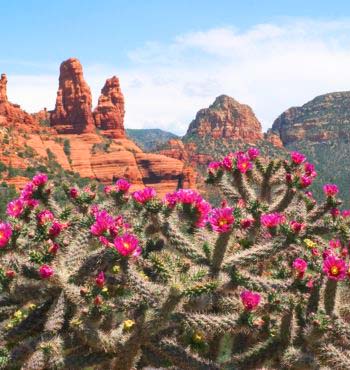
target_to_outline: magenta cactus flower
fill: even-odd
[[[293,220],[290,222],[290,226],[293,232],[297,234],[298,233],[302,231],[305,227],[305,225],[304,224],[299,222],[295,220]]]
[[[329,197],[333,197],[338,194],[339,190],[338,186],[335,184],[326,184],[323,186],[323,190],[326,196]]]
[[[222,167],[227,171],[231,171],[233,168],[233,162],[232,164],[233,157],[233,153],[230,153],[230,154],[223,158],[222,162],[221,163]]]
[[[244,156],[239,156],[237,159],[237,168],[240,172],[244,174],[245,173],[250,170],[251,170],[252,166],[252,164],[249,159],[248,157]]]
[[[342,280],[345,278],[347,269],[346,262],[342,259],[330,254],[324,259],[323,266],[323,272],[327,275],[329,279],[335,280],[337,281]]]
[[[104,286],[105,282],[105,275],[103,271],[99,272],[99,273],[95,279],[95,282],[98,287],[102,288]]]
[[[41,278],[45,279],[49,278],[53,275],[54,271],[53,270],[49,265],[45,264],[39,268],[39,274]]]
[[[298,165],[302,164],[306,159],[306,156],[301,153],[300,153],[296,151],[293,151],[289,154],[291,155],[291,159],[293,163]]]
[[[21,191],[20,194],[20,199],[25,200],[29,200],[32,196],[34,192],[35,188],[35,186],[33,182],[28,182]]]
[[[116,183],[116,190],[119,192],[125,193],[128,192],[128,191],[131,186],[131,185],[127,180],[123,179],[118,179]]]
[[[313,180],[310,176],[304,175],[300,177],[299,181],[300,185],[302,188],[306,188],[310,186],[312,184]]]
[[[301,277],[302,277],[306,270],[308,265],[307,263],[304,259],[300,258],[296,258],[293,262],[293,267],[298,273],[300,278]]]
[[[245,218],[240,221],[240,224],[243,229],[247,229],[252,226],[253,222],[254,224],[254,219],[252,218]]]
[[[0,225],[0,248],[4,248],[8,243],[12,235],[12,228],[10,224],[5,222],[1,222]]]
[[[228,232],[231,228],[232,224],[234,223],[235,219],[232,213],[233,209],[233,208],[226,207],[224,208],[219,208],[213,209],[211,213],[208,218],[208,220],[214,231],[218,232],[219,233]]]
[[[67,227],[67,225],[63,224],[56,220],[54,220],[49,230],[49,235],[54,238],[58,236],[65,227]]]
[[[38,186],[42,186],[46,184],[48,180],[48,176],[44,173],[38,173],[33,177],[32,181],[34,185]]]
[[[73,187],[73,189],[72,187],[69,191],[69,194],[70,198],[75,199],[78,197],[79,193],[77,189]]]
[[[246,290],[244,290],[240,295],[240,297],[245,309],[248,311],[251,311],[257,308],[260,303],[261,299],[261,295],[258,293],[252,291]]]
[[[262,225],[270,229],[275,228],[281,224],[285,222],[285,216],[279,213],[272,213],[270,214],[265,214],[261,215],[260,220]]]
[[[138,203],[140,204],[144,204],[153,199],[156,197],[156,192],[154,188],[150,187],[145,187],[145,188],[134,192],[132,195],[133,199]]]
[[[117,251],[123,256],[128,256],[132,255],[139,246],[139,242],[136,236],[132,234],[125,234],[121,236],[114,239],[114,245]]]
[[[250,160],[255,160],[260,154],[260,152],[258,148],[252,147],[248,149],[247,153]]]
[[[36,217],[39,224],[39,225],[43,225],[48,223],[54,220],[54,216],[52,212],[49,210],[44,210],[40,212],[39,212]]]
[[[7,205],[7,215],[17,218],[23,213],[25,205],[25,202],[20,198],[13,200]]]
[[[114,226],[114,218],[105,210],[100,210],[102,211],[97,211],[95,214],[95,223],[91,226],[90,230],[92,234],[96,236],[100,236],[110,229],[110,228]]]
[[[329,242],[329,246],[333,249],[341,248],[342,246],[341,241],[338,239],[331,239]]]
[[[209,174],[215,175],[218,170],[222,167],[222,163],[217,161],[213,161],[211,162],[210,162],[207,168]]]

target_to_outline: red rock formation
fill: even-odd
[[[210,136],[214,138],[228,138],[236,140],[242,140],[248,143],[254,143],[263,138],[262,128],[260,123],[255,116],[251,108],[247,105],[241,104],[229,96],[220,95],[209,108],[201,109],[197,114],[195,120],[192,121],[185,137],[196,135],[200,137],[206,136]]]
[[[159,155],[160,154],[173,158],[180,160],[187,161],[188,161],[189,157],[189,155],[187,149],[185,145],[181,139],[171,139],[167,141],[166,148],[165,148],[159,151]]]
[[[5,126],[21,126],[22,129],[27,130],[32,130],[36,126],[36,122],[33,117],[29,114],[22,110],[18,104],[13,104],[8,101],[7,94],[7,79],[6,74],[1,74],[0,83],[0,125]]]
[[[283,148],[283,143],[278,133],[275,132],[270,129],[264,134],[264,139],[266,140],[276,147],[281,148]]]
[[[124,97],[121,91],[119,80],[116,76],[114,76],[107,80],[101,91],[101,96],[99,97],[98,104],[94,111],[94,117],[96,126],[103,131],[104,134],[110,137],[117,138],[125,138],[124,123],[124,117],[125,113],[124,104]]]
[[[95,128],[91,109],[92,105],[92,100],[90,88],[84,80],[82,67],[78,59],[74,58],[70,58],[62,63],[60,67],[59,86],[56,101],[55,110],[51,112],[50,119],[51,125],[55,127],[59,133],[82,133],[93,132]]]

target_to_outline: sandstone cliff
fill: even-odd
[[[236,140],[241,139],[248,143],[254,143],[263,138],[262,130],[260,122],[258,121],[251,108],[247,105],[241,104],[229,96],[221,95],[215,99],[214,103],[208,108],[202,109],[197,113],[196,117],[191,123],[185,136],[189,136],[196,135],[200,137],[209,136],[215,139],[224,138]]]
[[[78,59],[74,58],[70,58],[62,63],[60,67],[59,86],[57,94],[55,109],[51,113],[50,118],[51,126],[55,127],[59,133],[85,133],[94,131],[94,122],[92,112],[92,100],[90,88],[84,80],[82,67]]]
[[[302,140],[306,140],[314,142],[321,142],[326,141],[340,137],[350,137],[349,127],[350,123],[350,92],[337,92],[319,96],[300,107],[293,107],[288,109],[277,118],[273,124],[272,130],[279,135],[284,145],[288,145]]]
[[[98,104],[93,113],[96,127],[102,130],[102,132],[107,136],[115,138],[125,138],[124,121],[125,110],[124,107],[124,97],[121,91],[119,80],[116,76],[114,76],[107,80],[101,91],[101,96],[99,97]]]

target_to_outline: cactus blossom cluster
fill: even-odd
[[[324,188],[325,202],[318,204],[306,189],[317,175],[314,167],[303,154],[294,151],[288,159],[270,159],[262,157],[256,147],[243,152],[230,153],[221,160],[209,164],[207,184],[212,184],[224,200],[219,207],[214,207],[195,189],[179,189],[159,199],[151,186],[130,192],[131,184],[123,178],[101,190],[93,184],[82,189],[75,184],[60,184],[40,172],[22,190],[18,198],[7,204],[7,219],[0,221],[0,367],[6,369],[110,369],[123,370],[152,368],[225,370],[234,369],[350,369],[350,272],[349,259],[350,237],[350,211],[342,209],[336,184],[326,184]]]

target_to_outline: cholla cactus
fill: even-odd
[[[196,191],[182,189],[167,195],[163,201],[157,199],[153,188],[144,188],[129,195],[130,184],[122,179],[99,194],[94,187],[80,189],[63,185],[67,200],[65,204],[58,204],[56,194],[58,184],[49,181],[44,174],[38,174],[8,206],[8,220],[0,222],[1,282],[0,332],[1,336],[0,367],[8,369],[141,369],[149,366],[176,369],[314,369],[323,368],[350,369],[350,294],[348,274],[349,211],[338,211],[337,186],[330,184],[324,186],[326,201],[318,206],[306,189],[317,174],[301,153],[292,153],[290,160],[263,160],[255,147],[246,152],[231,153],[220,162],[210,163],[208,171],[208,182],[221,189],[225,198],[220,208],[213,209]]]

